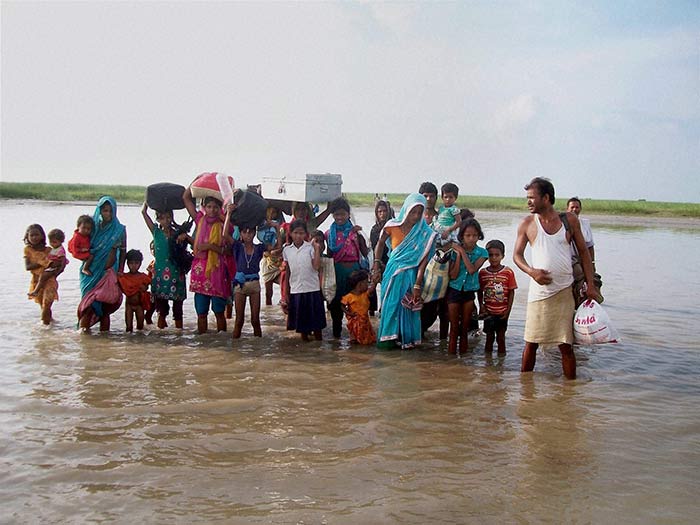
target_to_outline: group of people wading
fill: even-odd
[[[344,198],[334,200],[315,218],[307,203],[296,203],[288,223],[279,209],[268,210],[267,221],[257,228],[237,227],[231,216],[236,207],[212,196],[204,198],[198,208],[189,187],[182,198],[195,229],[192,235],[173,221],[173,211],[158,211],[152,219],[145,203],[141,213],[151,234],[154,259],[146,273],[139,271],[144,258],[139,250],[127,250],[126,227],[118,220],[116,200],[106,195],[99,200],[92,216],[82,215],[67,249],[79,262],[81,300],[77,310],[78,326],[86,333],[97,323],[101,331],[110,330],[110,316],[125,302],[126,330],[141,329],[155,312],[159,329],[166,327],[171,305],[175,328],[183,328],[183,303],[186,298],[186,272],[190,274],[188,290],[193,291],[198,333],[207,333],[209,312],[214,312],[217,331],[226,331],[227,320],[235,308],[234,339],[241,336],[247,303],[254,336],[263,336],[259,316],[263,281],[269,306],[273,282],[280,285],[280,304],[287,317],[287,329],[297,331],[304,340],[321,339],[326,325],[326,306],[331,315],[333,338],[341,337],[344,317],[352,343],[375,344],[380,348],[411,348],[421,344],[424,333],[439,316],[441,338],[448,338],[448,353],[464,353],[468,348],[468,335],[474,327],[477,309],[486,335],[485,351],[492,351],[495,342],[500,354],[505,352],[505,335],[517,285],[513,271],[502,263],[506,248],[502,241],[493,238],[483,248],[477,243],[485,238],[481,226],[470,211],[457,209],[458,187],[450,182],[441,187],[439,207],[437,186],[428,182],[406,197],[396,216],[387,200],[378,200],[368,244],[359,225],[352,223],[350,206]],[[592,238],[589,225],[582,229],[578,216],[582,203],[576,198],[570,200],[568,213],[556,212],[554,187],[548,179],[536,178],[525,186],[529,216],[520,221],[512,261],[530,277],[521,371],[533,371],[538,345],[559,345],[563,369],[566,378],[576,378],[572,323],[574,314],[572,250],[581,261],[586,298],[599,299],[594,275]],[[48,238],[40,224],[31,224],[25,233],[25,266],[32,276],[29,297],[41,306],[43,323],[50,324],[52,303],[58,298],[57,278],[67,265],[63,232],[51,229]],[[429,260],[449,261],[448,285],[443,299],[424,304],[423,293]],[[333,222],[325,233],[316,229],[331,215]],[[525,247],[531,246],[531,262],[525,259]],[[379,310],[378,324],[370,319]],[[334,274],[333,287],[325,286]]]

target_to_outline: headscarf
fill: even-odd
[[[95,226],[92,232],[90,242],[90,252],[94,257],[90,267],[92,275],[88,276],[81,272],[80,281],[81,295],[83,295],[94,287],[102,278],[106,270],[105,265],[112,248],[117,247],[115,261],[112,267],[116,273],[118,269],[122,241],[126,230],[117,217],[117,202],[112,196],[103,196],[98,200],[93,216]],[[101,213],[101,208],[105,203],[110,203],[112,210],[112,218],[109,223],[104,223]]]
[[[342,249],[353,227],[352,221],[349,218],[343,225],[339,225],[334,221],[330,226],[328,238],[328,247],[331,253],[335,254]],[[338,233],[342,233],[342,240],[339,244],[337,239]]]
[[[223,224],[220,217],[210,217],[206,214],[198,221],[195,235],[194,250],[196,255],[198,252],[198,245],[201,243],[208,243],[220,246],[222,237]],[[212,272],[219,266],[220,257],[218,253],[213,250],[207,250],[207,260],[205,272],[206,277],[210,277]]]
[[[400,340],[405,347],[421,342],[420,313],[402,307],[401,302],[405,295],[410,292],[415,282],[417,269],[424,257],[430,257],[435,248],[436,232],[429,227],[421,216],[401,242],[391,253],[383,275],[381,291],[383,305],[378,334],[378,341]],[[426,198],[415,192],[406,198],[398,217],[387,221],[383,230],[402,225],[413,208],[417,206],[426,207]]]
[[[429,227],[421,217],[401,242],[391,253],[384,273],[383,288],[390,288],[385,281],[391,281],[397,273],[417,267],[426,255],[428,256],[434,251],[436,232]],[[426,207],[427,202],[424,196],[418,193],[412,193],[406,197],[400,212],[397,218],[387,220],[384,226],[384,230],[402,225],[413,208],[417,206]]]

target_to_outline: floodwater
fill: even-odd
[[[604,279],[605,307],[624,341],[620,344],[577,349],[579,379],[563,380],[557,350],[540,351],[534,374],[519,374],[527,280],[517,272],[520,284],[507,336],[508,353],[504,358],[484,355],[482,337],[465,357],[451,358],[433,330],[421,350],[380,352],[371,347],[350,346],[347,340],[303,343],[295,334],[285,332],[279,307],[263,307],[263,339],[253,339],[249,325],[233,345],[228,334],[193,335],[196,322],[191,297],[185,304],[185,330],[149,328],[144,334],[124,334],[122,310],[114,315],[110,334],[83,335],[74,330],[78,298],[77,263],[73,260],[59,280],[61,299],[54,307],[55,323],[47,329],[40,324],[38,306],[25,298],[29,279],[22,260],[24,228],[34,222],[63,229],[69,238],[78,214],[91,213],[94,205],[0,202],[0,211],[7,242],[0,259],[6,290],[0,308],[0,336],[5,340],[0,355],[0,520],[4,523],[432,523],[696,523],[700,482],[700,350],[697,340],[700,244],[699,223],[591,218],[596,242],[597,266]],[[515,230],[521,214],[478,213],[488,239],[501,238],[507,245],[506,263],[510,265]],[[148,234],[136,206],[120,206],[119,217],[127,226],[129,245],[148,253]],[[360,209],[357,221],[370,230],[372,212]]]

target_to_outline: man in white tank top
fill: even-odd
[[[594,274],[590,256],[577,217],[574,213],[567,213],[570,231],[566,231],[558,213],[554,208],[555,198],[554,187],[548,179],[536,177],[526,187],[528,208],[531,215],[523,219],[518,228],[513,257],[515,264],[531,278],[530,282],[524,339],[525,343],[522,359],[521,372],[528,372],[534,369],[536,358],[536,351],[540,344],[558,344],[562,357],[562,367],[565,376],[570,379],[576,378],[576,361],[572,346],[573,340],[573,320],[575,309],[571,285],[573,281],[570,244],[572,240],[579,251],[587,285],[587,296],[592,299],[598,298],[598,291],[593,281]],[[526,261],[524,253],[528,242],[531,246],[532,266]]]

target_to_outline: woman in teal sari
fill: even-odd
[[[122,272],[124,268],[126,249],[126,228],[119,221],[117,217],[117,203],[111,196],[103,196],[98,202],[93,217],[95,226],[91,235],[90,253],[95,257],[90,267],[92,274],[80,273],[80,286],[82,299],[78,308],[79,327],[84,331],[88,331],[93,324],[100,321],[100,331],[108,331],[110,327],[110,315],[120,307],[122,299],[122,294],[117,281],[117,272]]]
[[[385,223],[375,250],[372,276],[374,284],[378,276],[380,263],[386,244],[391,247],[389,259],[381,279],[381,315],[378,333],[378,348],[395,348],[398,344],[402,348],[410,348],[421,343],[421,326],[419,306],[424,272],[427,263],[435,248],[436,234],[422,218],[427,201],[421,194],[415,193],[407,197],[397,218],[389,220]]]

